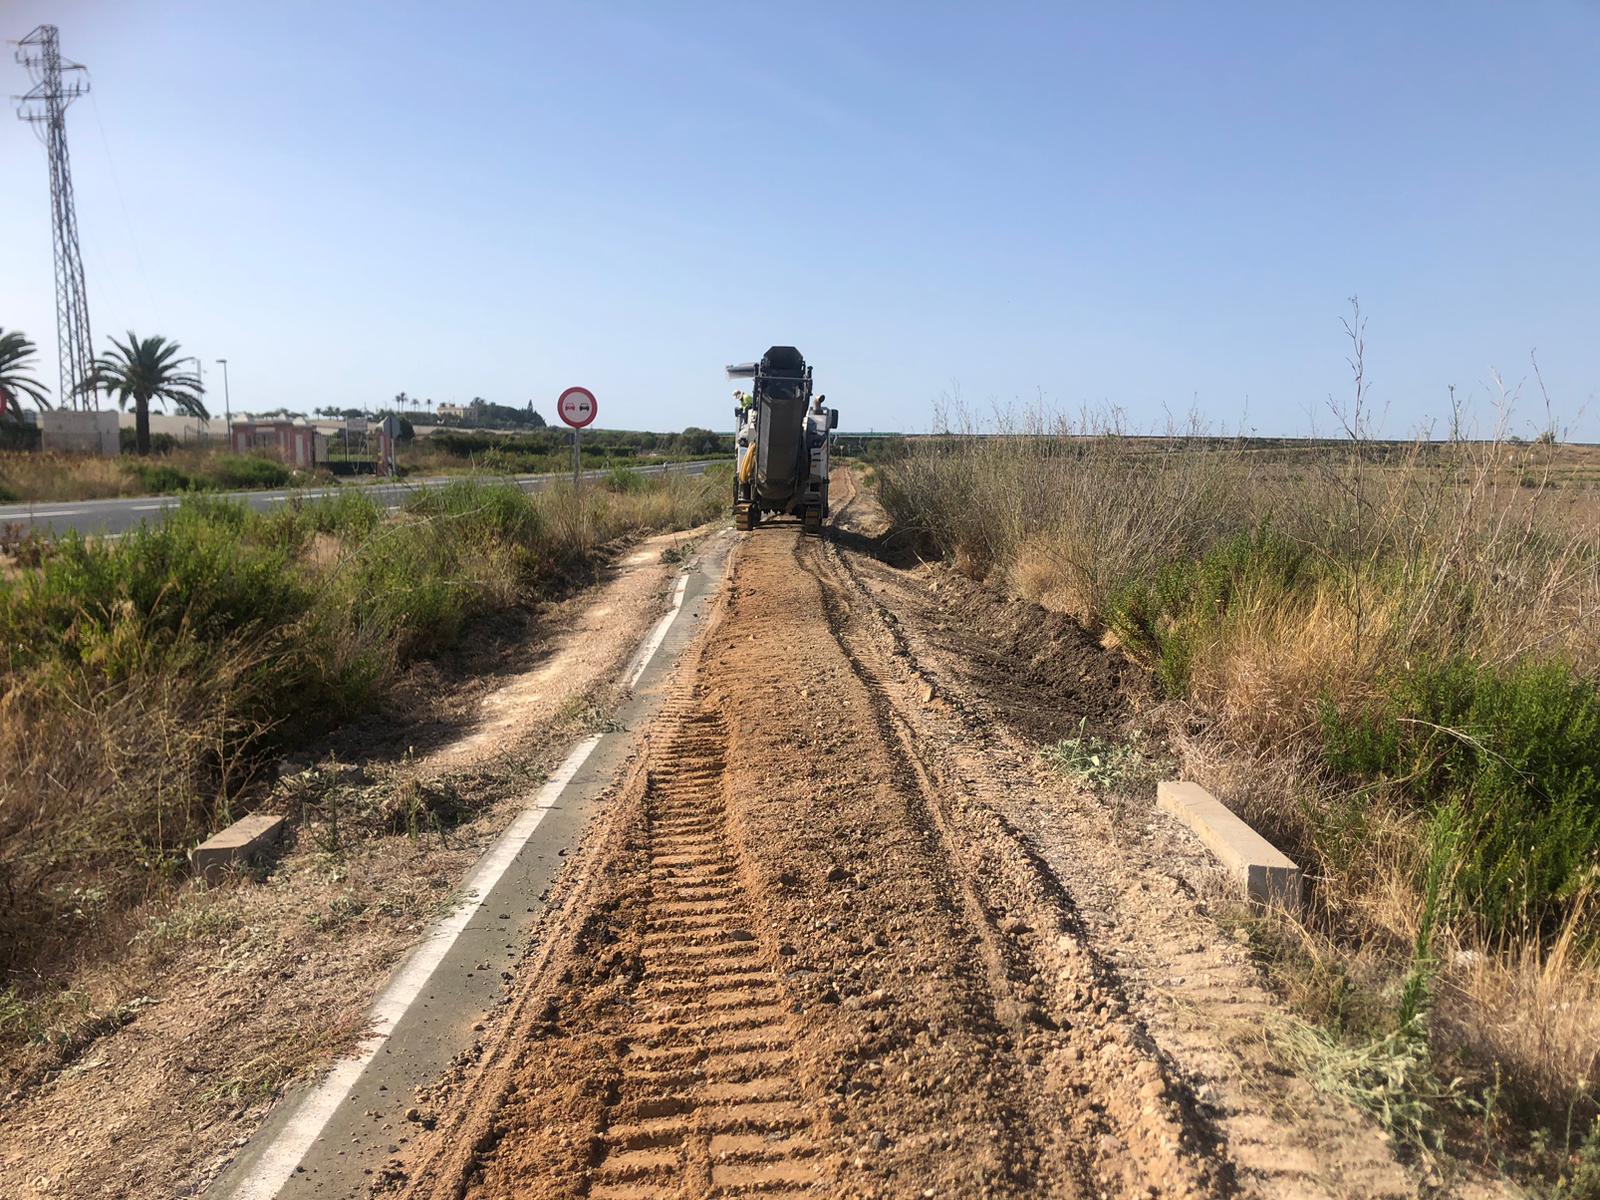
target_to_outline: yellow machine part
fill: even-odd
[[[757,445],[752,441],[739,468],[739,478],[741,483],[748,483],[753,475]]]

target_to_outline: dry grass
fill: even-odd
[[[0,760],[7,762],[7,778],[0,786],[0,892],[6,896],[5,934],[8,975],[0,992],[17,1002],[10,1020],[0,1019],[0,1043],[38,1039],[48,1030],[77,1030],[80,1013],[106,1012],[106,994],[125,995],[114,971],[93,994],[40,986],[72,974],[79,961],[122,956],[131,934],[126,917],[167,887],[177,868],[170,848],[208,826],[211,813],[228,811],[220,790],[228,776],[219,757],[242,745],[246,732],[228,718],[228,675],[162,669],[115,684],[93,685],[89,679],[23,681],[10,686],[0,701]]]
[[[1366,637],[1359,641],[1344,598],[1333,584],[1322,583],[1303,596],[1286,597],[1279,591],[1264,587],[1234,598],[1231,621],[1196,648],[1190,679],[1191,696],[1200,706],[1221,716],[1232,740],[1253,750],[1270,751],[1286,739],[1298,744],[1316,729],[1319,707],[1325,699],[1346,707],[1365,697],[1400,613],[1393,597],[1376,598],[1365,613]]]
[[[275,460],[231,453],[218,443],[208,446],[180,446],[144,457],[127,454],[114,458],[56,453],[0,452],[0,501],[39,503],[64,502],[154,494],[172,494],[192,490],[240,490],[308,484],[315,476],[286,468]]]
[[[1541,1100],[1554,1111],[1588,1100],[1600,1084],[1600,963],[1592,944],[1593,903],[1589,900],[1575,908],[1555,940],[1547,946],[1521,938],[1485,952],[1477,947],[1459,947],[1448,956],[1440,1015],[1454,1026],[1455,1036],[1483,1061],[1508,1065],[1518,1078],[1532,1082]]]
[[[1317,882],[1306,923],[1288,932],[1302,1006],[1324,1019],[1359,993],[1392,1007],[1402,980],[1417,976],[1437,999],[1434,1046],[1481,1083],[1500,1071],[1511,1092],[1548,1111],[1573,1109],[1585,1124],[1600,1082],[1600,937],[1588,899],[1571,900],[1587,869],[1600,879],[1600,860],[1572,868],[1561,887],[1521,917],[1483,917],[1465,883],[1468,859],[1452,867],[1436,928],[1424,927],[1426,866],[1449,794],[1466,797],[1468,842],[1497,818],[1492,766],[1517,753],[1513,784],[1540,770],[1597,814],[1592,747],[1544,741],[1535,690],[1492,728],[1531,731],[1533,759],[1477,727],[1430,729],[1427,711],[1411,709],[1442,667],[1458,663],[1469,680],[1552,678],[1591,696],[1600,678],[1600,451],[1507,439],[1375,444],[1359,428],[1351,441],[1296,446],[1201,437],[1193,427],[1150,439],[1126,437],[1110,422],[1014,421],[1004,437],[957,436],[914,444],[906,459],[880,467],[881,493],[892,518],[962,570],[1075,618],[1154,666],[1183,708],[1205,714],[1205,736],[1175,738],[1187,775],[1211,786],[1308,864]],[[1405,769],[1330,770],[1331,734],[1393,712],[1432,739],[1419,741],[1433,791],[1421,794]],[[1442,755],[1466,745],[1486,764],[1479,776],[1440,773]],[[1507,822],[1524,819],[1508,801]]]
[[[1600,958],[1595,945],[1593,896],[1573,908],[1553,939],[1509,935],[1490,940],[1459,929],[1444,929],[1434,952],[1436,1034],[1481,1085],[1499,1073],[1546,1114],[1591,1110],[1600,1078]],[[1381,1029],[1396,982],[1412,965],[1404,949],[1415,944],[1424,909],[1418,866],[1425,854],[1422,831],[1412,816],[1376,795],[1354,798],[1365,810],[1344,851],[1340,869],[1323,873],[1312,895],[1313,907],[1297,922],[1278,915],[1274,934],[1284,966],[1277,976],[1295,1011],[1334,1028],[1367,1035]],[[1181,774],[1204,784],[1277,841],[1306,856],[1314,818],[1353,798],[1319,781],[1314,760],[1282,754],[1242,755],[1213,735],[1177,736]]]
[[[46,502],[110,498],[140,494],[142,489],[137,479],[124,470],[121,459],[54,453],[0,452],[0,495],[18,502]]]

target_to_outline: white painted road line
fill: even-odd
[[[689,578],[686,573],[680,576],[675,592],[671,608],[656,624],[636,655],[627,686],[631,690],[637,685],[682,606]]]
[[[272,1200],[290,1177],[419,994],[467,925],[605,735],[596,734],[579,743],[525,809],[479,862],[464,889],[466,898],[459,908],[435,925],[379,996],[371,1012],[371,1031],[352,1057],[341,1060],[305,1099],[247,1176],[232,1193],[232,1200]],[[654,657],[683,604],[690,575],[680,575],[670,610],[660,619],[640,647],[627,685],[633,689]]]
[[[467,900],[434,927],[380,995],[371,1012],[372,1030],[354,1056],[340,1061],[318,1087],[306,1097],[287,1125],[234,1193],[234,1200],[271,1200],[288,1179],[393,1030],[467,925],[604,735],[596,734],[578,744],[533,800],[481,859],[465,888]]]

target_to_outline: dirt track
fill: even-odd
[[[950,696],[919,665],[883,585],[864,575],[849,533],[818,542],[778,525],[745,535],[723,594],[636,766],[555,898],[542,936],[478,1059],[427,1096],[422,1121],[433,1128],[378,1186],[414,1198],[782,1196],[1204,1196],[1233,1194],[1239,1182],[1219,1132],[1135,1014],[1060,883],[1003,816],[1002,748],[952,734],[958,716],[1017,701],[1002,661],[984,686]],[[1016,724],[1111,720],[1138,696],[1076,664],[1049,692],[1047,703],[1083,711],[1015,712]],[[982,641],[981,630],[953,628],[948,637]],[[966,645],[964,659],[983,664],[982,646]],[[853,494],[845,479],[835,500],[845,510]]]

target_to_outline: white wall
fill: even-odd
[[[42,449],[69,453],[92,454],[113,457],[120,454],[118,414],[114,411],[47,410],[41,413],[39,419]]]

